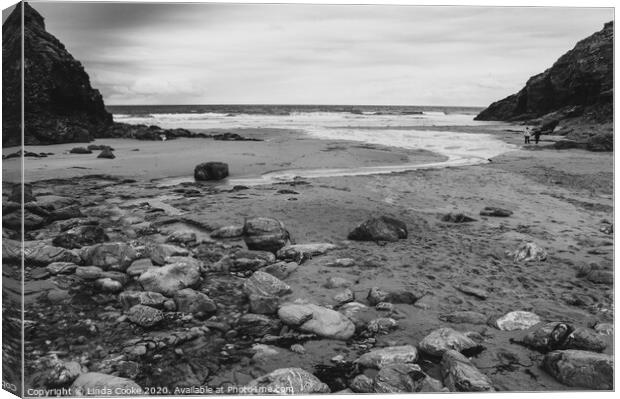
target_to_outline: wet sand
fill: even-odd
[[[51,193],[79,198],[86,215],[99,217],[113,239],[127,240],[137,219],[154,223],[172,219],[181,227],[196,226],[205,234],[220,226],[242,223],[245,217],[260,216],[275,217],[284,223],[296,243],[329,242],[341,245],[338,249],[303,263],[286,281],[293,290],[284,300],[304,299],[321,305],[334,306],[333,296],[342,290],[324,287],[327,278],[337,276],[350,280],[357,300],[364,302],[371,286],[388,290],[424,285],[430,293],[412,305],[396,304],[397,329],[372,341],[356,339],[349,343],[322,339],[304,342],[304,355],[282,347],[279,355],[264,362],[225,359],[205,380],[214,385],[229,381],[239,385],[280,367],[301,367],[312,372],[317,365],[331,364],[330,359],[339,354],[352,361],[372,347],[415,344],[435,328],[447,327],[480,333],[485,349],[471,360],[501,390],[561,390],[574,389],[562,384],[540,368],[543,354],[514,343],[528,331],[501,331],[487,324],[447,323],[442,316],[455,311],[477,311],[492,320],[510,311],[524,310],[536,313],[545,321],[563,321],[587,328],[601,322],[613,322],[613,286],[607,283],[596,283],[577,275],[578,268],[591,263],[613,270],[613,236],[601,231],[602,219],[613,221],[613,154],[588,152],[581,150],[553,150],[528,146],[494,157],[488,164],[435,168],[382,175],[313,178],[290,183],[259,185],[238,191],[224,185],[187,183],[165,187],[147,180],[155,177],[149,156],[157,146],[184,144],[140,142],[140,153],[147,153],[138,170],[141,179],[134,183],[97,178],[34,182],[35,194]],[[347,143],[320,142],[302,139],[289,146],[280,142],[204,142],[205,149],[214,144],[225,162],[237,155],[256,160],[239,169],[250,175],[281,168],[335,165],[355,166],[416,160],[422,163],[445,159],[431,154],[367,146],[350,149]],[[383,245],[345,240],[349,231],[367,218],[389,213],[408,225],[409,238]],[[100,316],[101,310],[85,303],[77,306],[106,332],[89,339],[88,347],[102,346],[113,355],[120,340],[130,338],[135,330]],[[525,263],[516,262],[506,254],[528,240],[548,250],[548,260]],[[136,177],[134,173],[114,165],[130,165],[122,158],[133,146],[115,142],[117,160],[105,160],[106,167],[96,173]],[[184,176],[188,166],[203,160],[203,150],[199,148],[167,161]],[[217,301],[232,301],[221,276],[204,282]],[[518,145],[521,135],[502,127],[488,127],[484,132]],[[485,205],[509,209],[515,213],[509,218],[482,217],[478,214]],[[457,225],[440,221],[441,216],[449,212],[462,212],[477,220]],[[465,294],[455,288],[462,283],[488,292],[486,300]],[[67,310],[62,303],[51,307],[44,301],[37,309],[53,318]],[[357,264],[349,268],[326,267],[327,262],[336,258],[354,258]],[[424,371],[439,379],[439,365],[431,359],[422,359]],[[44,351],[59,348],[43,346],[45,336],[36,336],[33,346]],[[604,353],[613,354],[613,336],[602,336],[607,343]],[[226,239],[226,246],[245,246],[240,239]],[[167,359],[164,369],[184,370]],[[34,169],[32,177],[45,178],[45,170]],[[241,359],[244,346],[231,337],[227,342],[239,345]],[[192,345],[188,345],[184,362],[190,362]],[[275,153],[257,149],[280,145]],[[164,202],[163,212],[148,201]],[[74,169],[53,177],[75,176]],[[47,334],[63,334],[53,326]],[[61,169],[60,163],[48,167]],[[94,174],[92,170],[77,173]]]
[[[75,143],[46,146],[27,146],[26,150],[38,153],[45,152],[54,154],[44,158],[26,157],[24,176],[26,182],[56,178],[66,178],[99,174],[122,176],[138,180],[147,180],[180,177],[192,177],[195,165],[209,161],[219,161],[229,163],[230,179],[258,177],[265,173],[294,168],[306,169],[371,167],[381,165],[420,164],[444,161],[446,157],[423,150],[412,150],[341,140],[322,140],[308,137],[299,132],[276,129],[238,129],[226,131],[237,132],[245,137],[261,139],[265,141],[220,141],[203,138],[184,138],[165,141],[143,141],[127,139],[99,139],[87,144]],[[73,147],[85,147],[89,144],[108,145],[114,148],[115,160],[98,159],[99,150],[90,154],[69,154]],[[13,172],[20,158],[3,159],[3,181],[18,181],[20,176]],[[19,148],[3,148],[3,155],[15,152]],[[218,132],[209,130],[210,134]]]

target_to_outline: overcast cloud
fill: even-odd
[[[177,4],[42,3],[30,2],[45,18],[48,31],[60,39],[74,56],[84,64],[94,87],[100,89],[107,104],[269,103],[324,104],[486,105],[519,90],[530,76],[543,71],[581,39],[601,29],[604,23],[613,19],[613,9],[555,8],[499,8],[391,6]]]

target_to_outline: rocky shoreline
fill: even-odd
[[[518,171],[518,156],[502,156],[487,165],[376,176],[318,179],[246,188],[196,182],[162,188],[153,183],[103,175],[33,182],[26,194],[26,374],[30,376],[27,387],[93,389],[101,385],[165,390],[169,393],[190,393],[201,387],[230,390],[289,389],[296,393],[378,392],[600,389],[612,389],[613,276],[607,243],[614,225],[596,222],[608,214],[605,179],[596,189],[599,206],[573,205],[588,187],[538,183],[528,171]],[[501,182],[506,179],[523,179],[534,190],[551,192],[536,197],[536,201],[552,201],[565,218],[599,217],[591,224],[582,225],[569,237],[582,243],[565,247],[553,239],[554,225],[525,224],[535,209],[502,198],[519,195],[519,181]],[[5,278],[16,267],[20,255],[15,223],[17,194],[3,197],[3,259]],[[470,185],[479,177],[493,193],[476,212],[477,195],[457,185]],[[546,151],[573,163],[601,162],[587,155],[587,162],[567,153]],[[438,192],[450,202],[459,199],[459,208],[437,206]],[[572,221],[555,220],[559,230],[575,227]],[[571,371],[575,366],[583,370],[578,379]],[[454,184],[454,191],[446,191],[444,184]],[[554,177],[563,176],[555,163]],[[530,163],[540,152],[529,152]],[[8,182],[2,192],[12,193]]]

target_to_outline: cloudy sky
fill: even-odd
[[[530,76],[543,71],[579,40],[601,29],[604,23],[613,19],[613,9],[555,8],[490,8],[460,7],[219,4],[30,3],[46,18],[47,29],[64,43],[71,53],[84,64],[94,87],[100,89],[107,104],[263,103],[461,105],[482,106],[519,90]]]

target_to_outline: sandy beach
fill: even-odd
[[[183,139],[167,142],[138,142],[130,140],[96,140],[115,147],[116,160],[97,160],[94,155],[65,154],[75,144],[28,149],[56,153],[48,158],[27,160],[26,180],[32,183],[35,196],[54,195],[76,198],[84,215],[97,219],[112,241],[163,242],[168,234],[187,229],[206,239],[215,228],[243,224],[244,219],[259,216],[278,218],[287,228],[294,243],[329,242],[339,248],[307,260],[285,280],[292,290],[282,301],[302,300],[333,308],[339,289],[327,288],[328,277],[346,278],[357,301],[364,303],[371,287],[396,290],[424,289],[425,294],[413,304],[396,304],[390,315],[399,324],[396,329],[369,339],[361,336],[349,342],[325,339],[300,341],[306,350],[302,354],[280,347],[280,355],[267,361],[246,360],[252,343],[231,337],[211,342],[183,361],[198,362],[201,351],[233,345],[207,369],[180,377],[183,366],[167,355],[154,363],[170,376],[153,373],[138,374],[138,381],[146,385],[158,377],[161,384],[202,381],[214,386],[227,383],[243,384],[274,369],[293,366],[316,371],[329,364],[336,354],[351,362],[370,348],[416,344],[436,328],[447,327],[476,333],[484,349],[470,360],[501,390],[569,390],[540,368],[543,353],[516,344],[528,331],[501,331],[491,325],[497,317],[515,310],[532,311],[545,321],[562,321],[584,327],[613,322],[612,282],[591,281],[577,274],[584,266],[612,270],[612,236],[600,230],[604,220],[613,220],[613,154],[543,148],[555,138],[545,138],[539,146],[520,147],[520,127],[455,128],[464,132],[486,133],[516,148],[479,165],[440,167],[381,175],[324,177],[236,188],[227,183],[181,183],[161,185],[162,177],[186,176],[192,165],[205,160],[228,161],[233,169],[232,176],[250,177],[277,170],[443,162],[449,157],[428,152],[343,141],[319,140],[298,135],[282,138],[282,132],[256,131],[264,142],[219,142],[208,139]],[[27,338],[27,346],[45,351],[60,347],[75,351],[102,345],[104,358],[91,360],[95,369],[103,367],[101,361],[127,348],[137,338],[132,326],[102,314],[93,301],[105,300],[107,294],[71,300],[64,299],[68,281],[59,275],[40,278],[40,269],[34,266],[26,268],[27,309],[44,313],[34,323],[47,328]],[[392,243],[348,242],[347,233],[367,218],[388,214],[407,224],[409,238]],[[214,319],[234,327],[245,306],[220,290],[236,291],[244,279],[215,273],[201,283],[201,289],[228,311]],[[60,326],[72,322],[66,306],[78,309],[104,332],[82,344],[65,345],[76,338]],[[523,242],[534,242],[548,252],[547,260],[524,263],[514,261],[506,252],[516,250]],[[241,238],[229,238],[205,252],[202,244],[191,251],[207,264],[215,253],[245,246]],[[478,214],[487,205],[513,211],[509,218],[482,217]],[[26,234],[28,239],[49,239],[59,227],[53,225]],[[462,213],[476,219],[468,223],[450,223],[440,220],[446,213]],[[478,312],[489,322],[449,319],[456,312]],[[440,368],[432,358],[424,361],[425,373],[440,379]],[[356,263],[350,268],[333,268],[327,264],[338,258],[352,258]],[[484,292],[484,298],[462,292],[463,285]],[[369,320],[386,314],[370,307],[364,316]],[[613,353],[612,336],[602,336],[607,346],[603,353]],[[26,356],[35,375],[42,361]],[[110,297],[109,314],[115,315],[117,303]],[[156,227],[155,234],[143,232],[144,223]],[[179,347],[186,351],[197,343],[191,340]],[[192,320],[181,323],[186,328],[203,322]],[[47,336],[54,342],[45,348],[41,347]],[[329,369],[333,373],[345,373],[345,368]],[[154,332],[142,331],[143,339]]]

